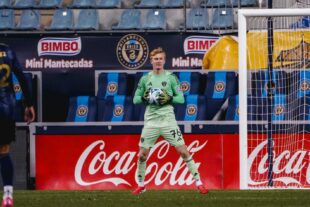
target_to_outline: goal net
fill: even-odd
[[[239,125],[240,141],[240,189],[257,188],[310,188],[310,113],[310,37],[309,25],[310,9],[262,9],[260,10],[239,10],[238,16],[239,40],[239,105],[240,121]]]

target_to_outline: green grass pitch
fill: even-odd
[[[221,190],[211,190],[209,194],[205,195],[199,194],[198,191],[186,190],[179,191],[173,190],[150,190],[138,196],[131,195],[129,191],[35,191],[29,190],[25,191],[19,190],[14,191],[14,199],[15,207],[184,207],[200,207],[204,206],[209,207],[291,207],[297,207],[301,206],[306,207],[310,206],[310,190],[249,190],[243,191]]]

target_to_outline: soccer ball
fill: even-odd
[[[154,104],[158,105],[159,104],[158,99],[159,95],[163,93],[163,91],[159,88],[151,88],[149,94],[149,98],[150,96],[149,102],[150,104]]]

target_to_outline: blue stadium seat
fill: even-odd
[[[234,24],[234,18],[233,9],[231,8],[216,8],[213,14],[212,18],[212,22],[211,27],[214,29],[229,29],[233,28]]]
[[[12,8],[12,0],[1,0],[0,3],[0,9],[3,9]]]
[[[168,0],[164,2],[163,7],[166,8],[180,8],[186,5],[184,4],[187,3],[183,0]]]
[[[137,4],[133,6],[136,8],[160,8],[162,6],[161,1],[162,0],[142,0]]]
[[[118,95],[111,97],[107,97],[107,99],[105,100],[99,100],[98,105],[99,108],[98,113],[98,121],[120,122],[123,121],[132,121],[133,109],[132,97],[119,95],[118,97]]]
[[[180,84],[182,92],[183,90],[184,95],[196,94],[200,94],[200,82],[201,74],[198,72],[177,72],[174,74],[178,77]]]
[[[195,8],[191,9],[186,20],[186,28],[189,29],[198,30],[202,29],[203,30],[209,28],[209,19],[208,10],[200,8]]]
[[[28,9],[35,8],[36,6],[36,1],[34,0],[15,0],[15,2],[13,6],[14,8],[19,9]]]
[[[296,28],[294,29],[299,28],[309,28],[310,24],[309,25],[310,20],[310,16],[304,16],[296,22],[291,25],[290,24],[290,28]]]
[[[96,6],[96,8],[121,8],[121,0],[98,0]]]
[[[127,9],[122,12],[120,20],[117,25],[113,25],[112,28],[114,30],[128,30],[132,29],[132,30],[141,28],[141,11],[136,9]]]
[[[155,29],[162,30],[166,29],[166,11],[162,9],[160,10],[154,9],[152,9],[148,11],[145,24],[144,25],[142,28],[145,29]]]
[[[24,95],[18,80],[17,79],[17,78],[13,73],[12,78],[13,87],[14,89],[16,102],[14,114],[15,114],[15,121],[20,122],[24,122],[24,114],[25,106],[23,102]],[[30,92],[32,92],[32,74],[30,73],[24,73],[25,78]],[[31,96],[33,95],[32,93]]]
[[[62,4],[63,4],[63,0],[41,0],[38,6],[37,7],[37,8],[44,9],[57,9],[61,8]]]
[[[207,120],[212,120],[213,118],[220,109],[228,97],[236,95],[238,91],[238,81],[235,72],[229,71],[210,71],[207,75],[207,79],[205,88],[204,95],[206,98],[206,106]]]
[[[83,9],[85,10],[80,10],[80,11],[77,22],[75,28],[77,30],[98,30],[99,28],[99,18],[98,13],[96,9]]]
[[[40,12],[37,10],[23,10],[21,14],[21,16],[18,24],[17,25],[16,29],[19,30],[36,30],[40,29]]]
[[[83,122],[96,121],[97,111],[97,102],[96,97],[90,96],[79,96],[75,97],[70,97],[69,104],[69,108],[66,120],[68,122]]]
[[[257,0],[241,0],[240,5],[242,7],[246,7],[257,6],[258,2]],[[232,0],[233,7],[234,6],[238,6],[239,4],[239,0]]]
[[[1,9],[0,12],[0,30],[11,30],[15,28],[15,13],[13,9]]]
[[[73,0],[72,5],[71,4],[70,8],[74,8],[78,9],[83,8],[92,8],[96,7],[96,0]]]
[[[207,116],[206,115],[206,104],[205,102],[206,100],[204,96],[193,95],[189,95],[185,97],[185,103],[183,104],[178,104],[174,106],[175,108],[176,117],[177,121],[191,121],[202,120],[206,120]]]
[[[310,71],[306,70],[304,71],[295,71],[288,74],[289,78],[289,86],[290,86],[288,94],[292,94],[294,98],[295,97],[300,98],[307,96],[308,98],[310,95]],[[282,85],[278,87],[281,87],[282,89]]]
[[[224,7],[229,6],[231,5],[230,0],[207,0],[209,1],[203,0],[200,5],[202,7]]]
[[[253,96],[258,96],[267,97],[267,90],[268,76],[268,71],[266,70],[262,70],[257,72],[253,72],[251,75],[251,83],[252,87],[251,92]],[[273,82],[275,83],[275,89],[274,94],[287,94],[288,92],[288,88],[286,87],[288,78],[286,72],[284,71],[278,71],[274,70],[272,74],[273,78]]]
[[[48,27],[44,29],[48,30],[52,30],[56,31],[61,30],[70,30],[74,28],[73,12],[69,9],[56,9],[54,13],[51,25]]]
[[[99,75],[98,82],[98,88],[97,97],[100,99],[105,99],[110,96],[121,95],[126,95],[127,91],[127,73],[123,73],[112,72],[108,73],[102,73]]]

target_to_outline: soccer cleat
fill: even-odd
[[[5,197],[7,198],[3,198],[2,205],[2,207],[13,207],[13,199],[9,197]]]
[[[204,185],[200,185],[196,187],[198,188],[198,189],[201,194],[207,194],[209,192],[207,188],[206,189]]]
[[[136,188],[132,193],[134,195],[136,195],[144,193],[146,190],[146,188],[144,187],[140,187],[140,186]]]

